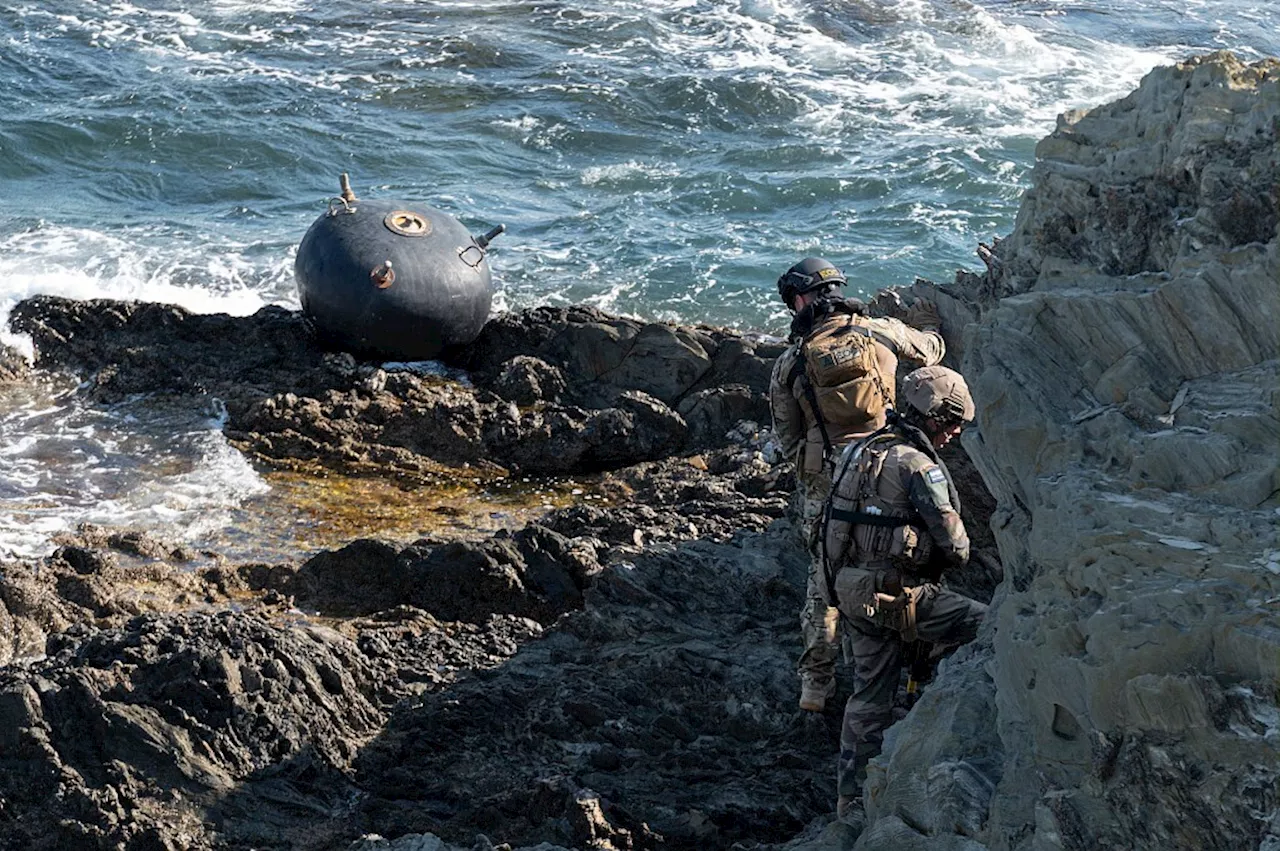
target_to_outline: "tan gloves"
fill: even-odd
[[[907,308],[901,321],[919,330],[940,332],[941,326],[941,317],[936,305],[933,301],[925,299],[917,299],[911,306]]]

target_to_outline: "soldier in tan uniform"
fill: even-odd
[[[817,522],[830,489],[834,458],[847,442],[884,426],[886,410],[892,407],[898,358],[918,367],[940,363],[945,351],[936,310],[928,303],[916,309],[913,321],[922,331],[896,319],[867,317],[863,303],[842,298],[838,289],[847,282],[840,270],[822,258],[807,258],[793,266],[777,280],[780,295],[793,314],[789,346],[774,364],[769,394],[774,429],[785,455],[795,459],[798,486],[801,492],[801,524],[813,558],[800,617],[803,648],[798,665],[801,682],[800,709],[821,712],[835,688],[837,610],[820,575]]]
[[[823,525],[824,569],[851,635],[856,687],[845,706],[838,766],[838,814],[847,822],[860,824],[863,818],[861,794],[868,761],[880,752],[884,731],[891,725],[893,698],[899,684],[906,645],[916,640],[949,646],[973,640],[987,607],[920,576],[925,567],[963,568],[969,558],[969,540],[961,518],[958,494],[937,452],[974,416],[974,405],[962,376],[946,367],[932,366],[913,371],[903,380],[901,416],[891,415],[888,426],[848,445],[837,462],[833,491]]]

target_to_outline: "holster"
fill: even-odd
[[[916,624],[917,620],[916,606],[922,590],[914,587],[901,587],[899,584],[900,592],[895,594],[878,591],[870,601],[865,604],[866,615],[871,620],[887,628],[897,631],[901,636],[903,641],[909,643],[916,640],[917,636]]]

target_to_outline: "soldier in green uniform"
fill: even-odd
[[[835,688],[835,665],[839,648],[836,638],[837,611],[820,576],[818,558],[818,521],[830,489],[834,458],[847,442],[884,426],[886,411],[893,406],[897,365],[900,358],[915,367],[940,363],[945,351],[937,312],[931,303],[923,302],[913,308],[909,325],[896,319],[868,317],[861,302],[841,297],[840,288],[848,282],[839,269],[824,259],[809,257],[792,266],[777,281],[780,296],[793,314],[789,346],[775,363],[769,391],[774,430],[786,456],[794,458],[801,499],[801,525],[813,558],[800,617],[803,648],[798,665],[801,682],[800,709],[821,712]]]
[[[946,589],[920,575],[926,566],[964,567],[969,557],[969,540],[960,515],[959,499],[947,470],[937,454],[974,415],[974,405],[962,375],[944,367],[932,366],[913,371],[903,379],[901,415],[891,415],[887,426],[849,444],[840,457],[824,522],[824,573],[850,633],[856,685],[845,706],[838,769],[838,813],[845,821],[860,823],[863,816],[861,795],[868,761],[880,752],[884,732],[892,722],[893,697],[898,687],[906,645],[916,640],[951,646],[973,640],[987,608],[983,604]]]

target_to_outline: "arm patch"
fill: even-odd
[[[945,473],[939,466],[933,465],[919,471],[917,481],[918,485],[912,487],[911,492],[913,500],[916,504],[917,510],[924,514],[931,511],[935,512],[952,509],[950,497]],[[915,487],[920,487],[918,492]]]

